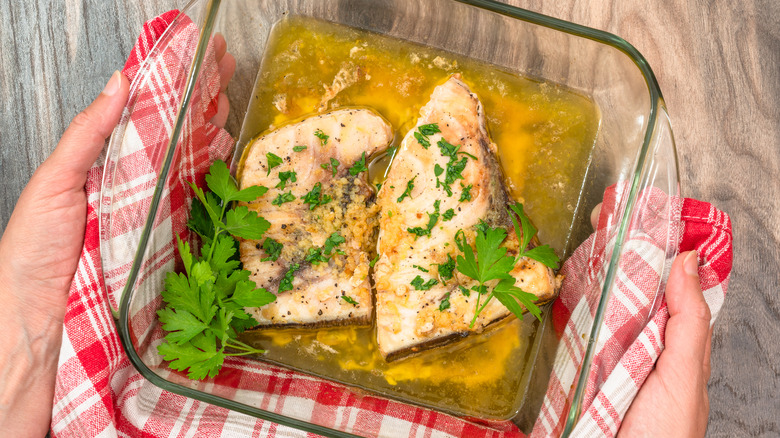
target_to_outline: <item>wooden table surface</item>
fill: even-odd
[[[773,0],[676,0],[651,3],[641,0],[607,0],[573,1],[511,0],[511,4],[618,34],[633,44],[649,60],[664,94],[673,125],[680,160],[683,194],[710,202],[731,215],[734,231],[734,265],[726,303],[714,330],[710,391],[711,409],[708,436],[780,436],[780,270],[778,266],[780,239],[780,2]],[[183,3],[172,0],[69,0],[54,2],[47,0],[13,1],[0,2],[0,148],[0,229],[4,229],[16,200],[34,170],[49,155],[69,121],[98,94],[113,71],[121,68],[144,21]]]

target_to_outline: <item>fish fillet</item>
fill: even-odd
[[[473,245],[476,225],[482,220],[493,227],[504,227],[509,234],[505,242],[509,255],[517,255],[519,245],[507,208],[510,200],[496,156],[496,148],[487,135],[482,107],[476,95],[455,75],[434,90],[430,100],[423,108],[416,127],[405,136],[378,196],[381,213],[378,246],[379,259],[375,266],[377,344],[381,353],[389,361],[483,329],[490,324],[512,314],[496,300],[492,300],[479,315],[473,328],[469,328],[475,309],[476,292],[466,296],[460,292],[459,285],[469,288],[477,283],[456,271],[452,279],[444,281],[439,271],[439,265],[448,263],[448,255],[455,260],[459,252],[454,240],[457,231],[463,230],[468,241]],[[559,284],[552,270],[533,260],[521,259],[509,274],[517,279],[516,285],[538,297],[538,303],[555,298]],[[449,159],[436,144],[441,138],[453,145],[460,145],[458,161],[466,160],[459,179],[450,184],[451,196],[437,180],[445,181],[446,172],[437,178],[435,167],[446,169]],[[415,136],[421,126],[435,123],[441,132],[426,136],[430,145],[427,149]],[[429,235],[413,234],[410,229],[426,230],[436,202],[441,215]],[[418,275],[426,283],[439,282],[426,291],[412,285]],[[460,201],[465,187],[469,186],[472,199]],[[440,304],[448,295],[450,307],[439,311]],[[446,222],[442,214],[451,208],[455,214]],[[414,184],[412,190],[404,197],[410,181]]]
[[[362,160],[368,165],[368,157],[385,149],[391,142],[393,135],[390,125],[373,111],[362,109],[345,109],[317,116],[278,129],[256,140],[249,146],[239,178],[240,187],[260,185],[270,188],[266,194],[247,205],[272,224],[261,241],[240,241],[240,255],[243,265],[257,286],[278,294],[276,301],[261,308],[246,309],[263,326],[320,326],[370,323],[373,306],[369,273],[369,256],[372,252],[378,221],[378,209],[374,201],[374,191],[367,182],[367,170],[354,175],[348,170]],[[278,259],[272,261],[273,251],[267,251],[266,238],[283,245]],[[283,188],[279,188],[282,172],[296,171],[296,182],[289,178]],[[315,202],[305,203],[306,196],[318,187],[320,204]],[[268,152],[282,159],[281,164],[269,170]],[[279,196],[295,197],[292,201],[279,203]],[[333,160],[338,163],[333,174]],[[310,258],[318,253],[321,258]]]

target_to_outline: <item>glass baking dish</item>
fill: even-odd
[[[193,98],[203,86],[197,79],[211,32],[222,32],[238,65],[227,94],[232,109],[225,129],[237,139],[273,24],[288,16],[304,16],[370,31],[475,59],[527,77],[555,82],[592,98],[600,111],[600,125],[563,254],[569,254],[593,232],[588,218],[608,187],[615,186],[615,202],[606,215],[608,243],[603,251],[591,250],[589,258],[608,261],[583,292],[594,306],[580,333],[588,342],[586,351],[573,366],[579,370],[567,407],[564,435],[571,431],[580,417],[582,400],[589,385],[599,386],[607,376],[588,382],[589,371],[619,263],[629,263],[623,258],[628,235],[647,231],[667,249],[654,266],[658,272],[667,272],[676,252],[678,236],[672,225],[672,198],[680,195],[677,161],[671,129],[658,85],[646,61],[632,46],[617,36],[488,0],[193,0],[187,4],[146,58],[133,82],[126,110],[108,145],[100,208],[101,256],[106,287],[124,349],[133,364],[145,378],[164,389],[270,421],[329,436],[381,436],[388,433],[366,422],[326,422],[324,412],[332,407],[314,401],[282,403],[287,395],[276,381],[295,373],[283,367],[240,358],[227,361],[218,377],[196,382],[168,369],[156,349],[162,335],[155,313],[161,305],[162,273],[176,267],[170,224],[165,225],[164,213],[169,211],[173,181],[183,172],[180,158],[184,140],[179,136],[192,114]],[[188,74],[167,78],[174,95],[164,106],[168,122],[149,128],[159,148],[145,154],[147,170],[152,176],[144,188],[155,193],[150,201],[127,205],[118,194],[137,171],[128,124],[139,96],[155,82],[154,65],[162,62],[179,63]],[[531,431],[545,394],[559,340],[547,311],[531,342],[529,366],[524,370],[522,404],[513,421],[523,432]],[[655,281],[656,298],[639,317],[648,320],[657,309],[665,283],[665,275]],[[131,233],[138,245],[117,247],[111,237],[133,230],[145,219],[142,229]],[[358,398],[365,396],[361,389],[345,387]],[[649,191],[662,194],[648,201]],[[238,142],[238,157],[244,144]]]

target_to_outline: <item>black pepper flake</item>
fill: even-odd
[[[342,128],[346,126],[342,123],[340,123],[340,125]]]
[[[321,316],[323,313],[321,309],[318,311],[318,315]]]
[[[288,310],[287,315],[291,315],[291,312],[289,311]]]
[[[281,227],[282,229],[286,229],[287,227],[287,225],[286,224],[282,224]]]
[[[260,249],[261,247],[262,246],[258,243],[255,245],[256,249]]]

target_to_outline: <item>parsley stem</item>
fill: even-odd
[[[475,312],[471,322],[469,326],[469,328],[473,328],[480,311],[480,304],[481,294],[479,291],[475,291],[477,292],[477,299],[475,307]],[[482,286],[482,284],[479,285]]]
[[[254,350],[252,351],[246,351],[238,353],[223,353],[225,357],[226,356],[243,356],[251,354],[262,354],[266,353],[266,350]]]

